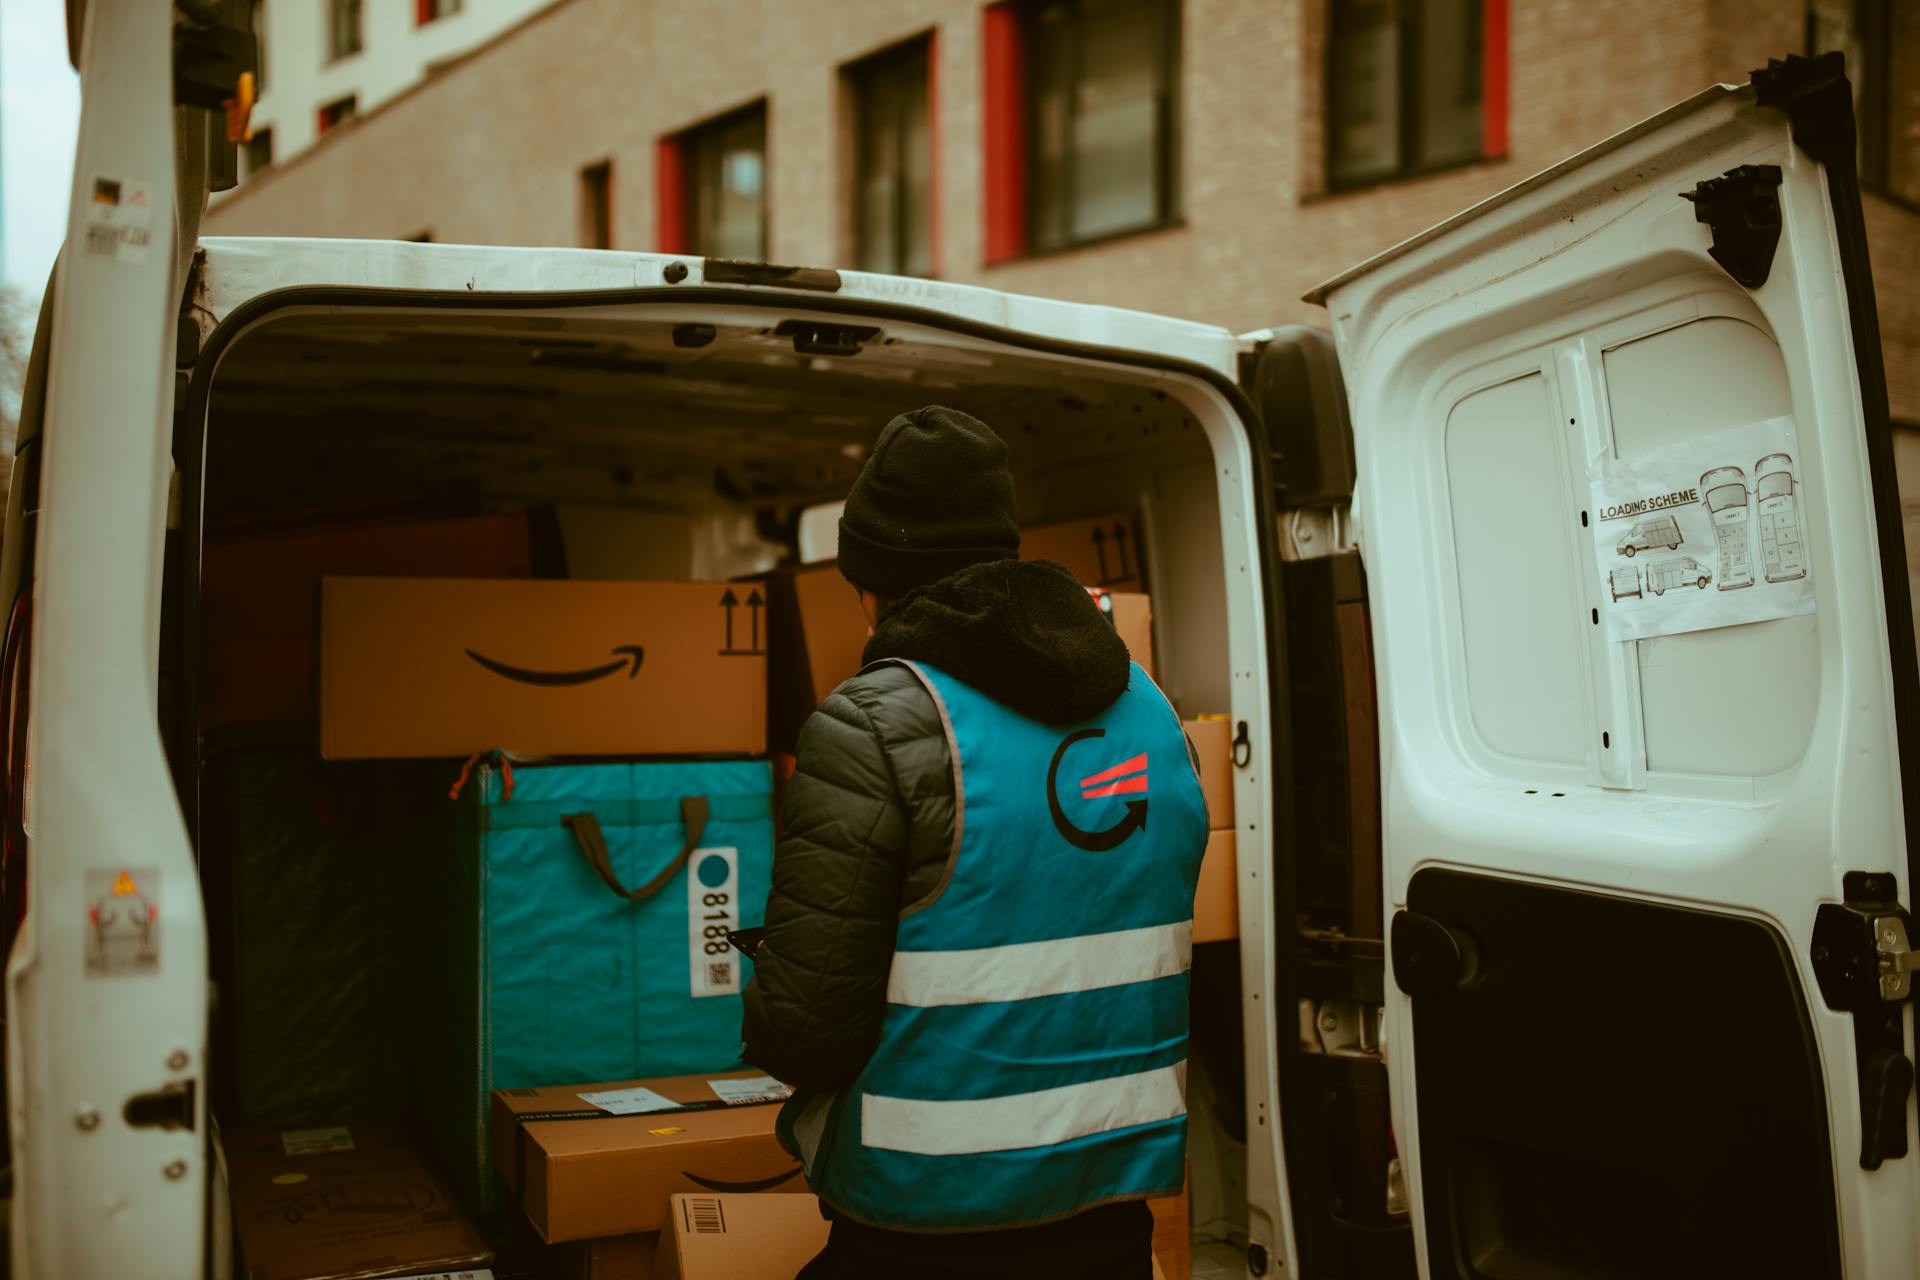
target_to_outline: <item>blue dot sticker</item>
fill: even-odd
[[[718,887],[728,880],[730,873],[730,867],[727,859],[720,855],[709,855],[703,857],[696,866],[696,875],[701,884],[710,888]]]

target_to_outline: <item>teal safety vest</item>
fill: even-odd
[[[1187,1127],[1185,1097],[1192,906],[1208,829],[1204,799],[1180,722],[1162,693],[1136,664],[1126,694],[1092,721],[1062,729],[1025,718],[943,672],[907,662],[941,707],[955,768],[956,851],[943,887],[901,916],[878,1047],[859,1078],[843,1093],[791,1100],[781,1126],[805,1162],[810,1187],[835,1210],[870,1225],[903,1230],[956,1231],[1027,1225],[1061,1218],[1103,1203],[1178,1193],[1183,1183]]]

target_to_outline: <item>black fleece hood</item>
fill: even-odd
[[[973,565],[899,598],[881,618],[863,654],[866,663],[892,658],[919,660],[936,667],[1025,716],[1054,726],[1092,719],[1112,704],[1128,688],[1131,660],[1126,647],[1087,592],[1063,565],[1047,561],[1000,560]]]

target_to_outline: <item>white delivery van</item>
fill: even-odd
[[[1029,520],[1137,509],[1162,683],[1184,714],[1227,713],[1234,729],[1239,940],[1196,949],[1196,1218],[1225,1217],[1249,1277],[1920,1276],[1908,994],[1920,707],[1880,349],[1854,165],[1849,92],[1836,58],[1797,59],[1699,94],[1316,288],[1333,329],[1250,332],[931,281],[631,253],[331,241],[195,240],[217,113],[177,105],[168,47],[225,49],[218,27],[177,28],[168,6],[93,0],[78,36],[84,103],[69,239],[37,336],[5,537],[6,916],[14,935],[5,988],[13,1275],[38,1279],[224,1274],[230,1258],[208,1115],[226,1063],[210,1043],[225,899],[203,891],[198,562],[208,525],[408,487],[457,485],[490,507],[581,501],[677,515],[686,577],[748,572],[789,553],[798,514],[840,497],[879,425],[899,409],[939,401],[978,413],[1008,436]],[[1780,417],[1791,422],[1813,615],[1619,644],[1598,625],[1605,579],[1587,531],[1588,462]],[[104,952],[89,910],[129,874],[150,918]]]

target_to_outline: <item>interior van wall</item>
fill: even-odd
[[[1167,449],[1143,451],[1118,459],[1101,458],[1091,467],[1086,459],[1057,463],[1019,478],[1024,523],[1039,523],[1126,510],[1138,511],[1140,541],[1153,608],[1153,631],[1157,681],[1184,718],[1230,709],[1230,664],[1226,635],[1226,581],[1215,470],[1203,441]]]

